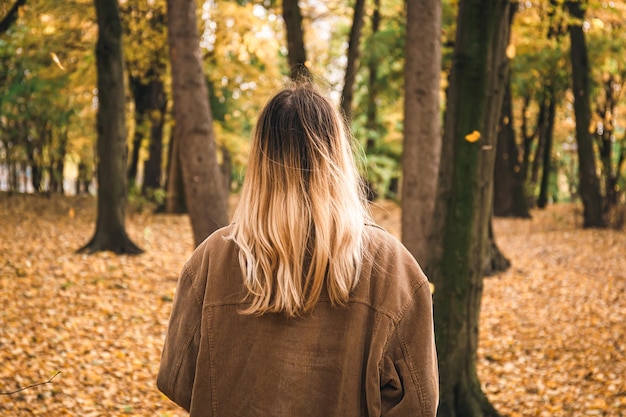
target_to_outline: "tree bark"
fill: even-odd
[[[354,85],[358,69],[360,41],[363,24],[365,0],[355,0],[353,20],[348,42],[347,62],[342,93],[341,107],[345,117],[350,122],[352,119],[352,106],[354,90]]]
[[[185,201],[184,190],[184,186],[182,176],[182,169],[180,164],[179,149],[179,145],[174,135],[171,135],[169,146],[168,175],[166,185],[166,189],[165,212],[171,214],[178,214],[187,213],[187,209]]]
[[[306,55],[304,43],[304,37],[302,25],[302,16],[298,0],[283,0],[283,19],[285,24],[288,55],[288,61],[291,79],[296,80],[304,78],[309,79],[311,75],[307,67]]]
[[[501,0],[461,0],[459,6],[456,37],[444,125],[444,135],[441,160],[448,162],[440,164],[439,179],[433,226],[431,235],[433,258],[430,274],[435,286],[434,301],[435,328],[440,372],[440,403],[438,415],[442,417],[470,416],[499,416],[481,390],[476,371],[476,363],[483,266],[488,242],[488,228],[491,215],[496,138],[496,129],[506,83],[508,64],[504,52],[508,41],[510,2]]]
[[[181,164],[186,204],[189,212],[195,245],[199,244],[214,231],[228,223],[227,195],[224,191],[223,180],[218,162],[215,137],[207,87],[200,56],[195,0],[167,0],[168,22],[168,39],[172,72],[172,86],[174,106],[175,130],[174,135],[179,144],[179,163]]]
[[[366,122],[367,136],[365,150],[366,154],[372,153],[376,144],[375,139],[375,132],[378,132],[378,114],[377,109],[378,105],[377,101],[378,93],[378,65],[380,64],[373,59],[369,59],[368,66],[369,77],[368,84],[367,120]],[[374,0],[374,8],[371,21],[372,38],[379,31],[380,21],[380,0]],[[368,183],[368,188],[373,193],[372,187]]]
[[[574,107],[576,123],[576,134],[579,165],[579,191],[583,204],[583,227],[605,227],[605,221],[602,214],[602,199],[599,181],[596,170],[595,152],[591,135],[589,129],[591,118],[589,95],[590,90],[589,81],[589,64],[585,37],[582,26],[582,21],[585,12],[580,1],[568,1],[566,4],[570,14],[576,21],[568,25],[571,46],[570,50],[572,66],[572,75],[574,99]]]
[[[543,162],[539,196],[537,200],[537,207],[541,209],[545,208],[548,202],[549,184],[549,179],[551,174],[552,164],[551,156],[552,152],[553,142],[554,125],[556,112],[556,99],[554,95],[554,91],[550,91],[547,119],[547,124],[543,150],[542,160]]]
[[[148,158],[144,163],[142,189],[143,196],[147,194],[148,189],[155,189],[161,187],[163,129],[166,106],[164,87],[159,74],[154,74],[152,70],[147,73],[147,80],[135,75],[129,77],[135,105],[135,129],[131,162],[129,168],[128,175],[129,181],[135,182],[138,170],[139,153],[143,139],[148,136]]]
[[[510,80],[510,76],[505,92],[499,126],[496,150],[496,157],[494,173],[494,197],[493,216],[529,218],[530,216],[525,195],[522,165],[519,159],[519,152],[513,124],[513,107]]]
[[[163,129],[165,118],[166,102],[163,82],[160,79],[156,78],[148,82],[149,88],[150,106],[148,111],[149,131],[149,147],[148,158],[144,163],[144,177],[142,185],[142,194],[147,195],[149,190],[153,190],[161,187],[162,169],[163,137]]]
[[[122,34],[117,0],[95,0],[95,4],[98,24],[98,36],[96,51],[98,98],[97,127],[97,159],[98,197],[96,230],[93,238],[78,251],[92,253],[99,251],[111,251],[118,254],[137,254],[143,251],[128,238],[125,227],[127,188],[126,166],[127,158],[124,79],[123,71]]]
[[[442,8],[440,0],[430,0],[421,2],[408,1],[407,6],[407,22],[405,56],[405,69],[404,134],[402,164],[403,170],[401,197],[402,204],[401,231],[403,243],[426,271],[429,267],[431,250],[428,239],[435,205],[437,178],[441,149],[440,85],[441,67],[441,18]]]

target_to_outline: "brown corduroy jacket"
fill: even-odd
[[[431,295],[427,279],[414,259],[398,240],[377,226],[366,226],[366,254],[360,280],[345,306],[332,306],[325,293],[312,314],[302,318],[288,318],[280,314],[253,316],[239,314],[245,294],[236,243],[225,239],[231,227],[218,230],[199,246],[185,265],[179,278],[157,380],[158,388],[173,401],[190,412],[190,416],[241,417],[296,417],[405,416],[418,417],[435,416],[438,402],[438,373],[434,340]]]

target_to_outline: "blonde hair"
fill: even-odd
[[[317,303],[325,284],[331,303],[338,305],[345,304],[359,278],[363,256],[363,228],[369,216],[361,182],[352,152],[351,137],[340,114],[331,102],[317,91],[312,85],[299,83],[284,89],[272,97],[261,112],[254,132],[248,166],[238,206],[234,214],[232,238],[239,247],[239,260],[244,276],[244,284],[248,291],[246,299],[251,304],[241,313],[246,314],[283,313],[291,317],[311,312]]]

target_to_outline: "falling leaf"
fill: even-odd
[[[506,51],[506,55],[508,59],[512,59],[515,57],[516,53],[516,48],[514,44],[512,43],[511,43],[507,46]]]
[[[479,140],[481,136],[480,132],[479,132],[475,130],[474,131],[470,133],[465,136],[465,140],[468,142],[473,143]]]
[[[55,63],[61,70],[65,70],[65,69],[57,55],[53,52],[51,52],[50,55],[52,59]]]
[[[74,219],[75,215],[75,211],[73,207],[70,207],[69,212],[69,217],[70,219]]]

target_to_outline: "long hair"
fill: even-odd
[[[313,311],[325,285],[332,304],[344,305],[359,278],[363,257],[363,231],[365,223],[370,219],[353,153],[352,139],[341,116],[332,103],[309,84],[295,84],[277,93],[261,111],[253,136],[248,166],[238,206],[234,214],[231,237],[239,247],[239,260],[244,276],[244,284],[248,291],[246,299],[251,304],[241,313],[246,314],[283,313],[292,318]]]

